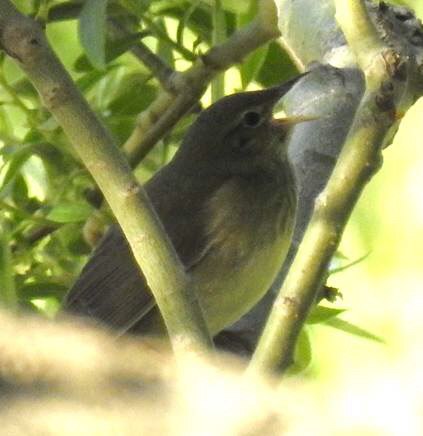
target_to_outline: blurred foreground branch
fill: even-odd
[[[56,322],[24,316],[17,317],[0,310],[0,409],[1,432],[6,435],[73,435],[77,434],[98,435],[132,435],[155,434],[159,435],[244,434],[282,435],[295,416],[287,406],[295,392],[287,385],[284,394],[279,393],[261,381],[247,381],[242,375],[242,367],[239,362],[221,356],[219,365],[186,355],[177,364],[159,341],[125,337],[118,340],[112,334],[81,324],[81,320]]]

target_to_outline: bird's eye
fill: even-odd
[[[255,111],[248,111],[243,114],[243,119],[242,117],[243,124],[245,127],[254,128],[260,125],[262,121],[262,117],[260,113]]]

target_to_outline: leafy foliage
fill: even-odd
[[[2,55],[0,62],[0,278],[2,285],[0,299],[5,305],[51,314],[60,306],[60,301],[83,265],[93,242],[111,219],[107,208],[101,204],[93,181],[71,148],[57,123],[44,108],[35,90],[10,59]],[[131,51],[139,43],[146,44],[170,69],[183,70],[211,45],[213,31],[213,2],[204,0],[116,0],[58,1],[15,1],[22,11],[47,21],[47,31],[51,44],[62,58],[80,90],[121,145],[130,136],[139,114],[153,102],[161,86],[155,75],[138,60]],[[244,89],[252,85],[268,86],[278,83],[293,74],[295,68],[287,55],[278,43],[273,42],[251,54],[242,65],[237,65],[238,74],[233,89]],[[179,143],[187,124],[188,116],[159,144],[135,170],[143,182],[169,160]],[[225,0],[220,3],[220,17],[228,35],[252,19],[257,7],[256,0],[243,1]],[[305,368],[311,359],[310,337],[305,329],[299,339],[296,370]],[[326,322],[341,328],[333,319],[343,311],[319,308],[309,318],[309,323]],[[118,23],[124,34],[116,35],[111,28],[111,23]],[[363,331],[351,328],[350,332],[364,336]],[[78,29],[78,39],[71,39]]]
[[[34,310],[58,305],[86,259],[90,247],[83,235],[98,205],[92,198],[96,188],[89,174],[83,167],[55,121],[43,107],[37,93],[29,82],[6,56],[0,58],[0,206],[0,274],[2,278],[1,300],[12,307],[16,304]],[[148,107],[157,95],[160,85],[148,69],[129,52],[139,42],[143,42],[167,63],[170,68],[182,69],[183,60],[193,61],[211,43],[213,2],[176,0],[144,1],[125,0],[119,1],[90,0],[85,2],[71,1],[28,2],[16,1],[16,5],[27,14],[47,19],[47,31],[50,42],[65,62],[77,85],[98,115],[113,133],[118,143],[123,143],[129,136],[135,124],[137,115]],[[144,181],[170,158],[182,135],[186,122],[182,121],[175,131],[157,146],[136,170]],[[255,81],[266,84],[281,81],[281,74],[276,70],[262,80],[262,69],[268,59],[268,48],[264,47],[253,54],[246,64],[237,66],[240,73],[240,89]],[[250,19],[256,1],[244,2],[222,1],[222,10],[229,34]],[[127,31],[118,37],[111,32],[109,24],[113,18]],[[100,234],[110,218],[106,208],[102,207],[99,212],[103,219],[97,220]],[[70,37],[77,27],[79,42],[73,42]],[[286,56],[278,46],[278,55],[286,60]]]

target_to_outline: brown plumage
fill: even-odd
[[[265,90],[235,94],[224,98],[201,113],[186,135],[181,146],[172,161],[158,172],[145,186],[152,203],[188,273],[195,282],[201,304],[211,333],[215,334],[247,312],[265,293],[275,278],[288,249],[294,222],[296,200],[294,179],[287,159],[286,136],[295,119],[273,121],[272,112],[275,103],[297,82],[297,78],[285,84]],[[142,330],[148,333],[162,331],[160,317],[150,290],[134,261],[128,245],[118,226],[113,225],[100,243],[67,296],[64,304],[65,310],[93,318],[121,332]]]

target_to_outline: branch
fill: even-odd
[[[176,351],[194,350],[198,345],[210,346],[211,342],[201,310],[176,253],[151,206],[149,199],[132,174],[128,164],[104,127],[98,120],[62,65],[49,46],[38,24],[34,21],[19,13],[9,0],[0,0],[0,44],[8,54],[16,60],[41,95],[44,105],[54,115],[102,191],[124,232],[136,259],[145,274],[165,321],[173,345]]]
[[[317,199],[312,217],[291,267],[273,306],[270,316],[253,357],[249,371],[271,371],[279,368],[286,369],[292,362],[296,341],[310,309],[325,278],[328,265],[339,243],[347,221],[364,187],[381,165],[381,152],[384,139],[395,120],[394,108],[399,99],[400,81],[395,79],[401,66],[398,54],[384,45],[375,36],[373,26],[361,1],[353,0],[336,0],[337,14],[340,26],[345,32],[353,52],[358,54],[363,48],[363,40],[366,41],[366,50],[370,55],[359,55],[357,59],[366,76],[367,88],[336,165],[326,187]],[[351,20],[352,16],[360,22],[359,32],[355,31],[355,23]]]
[[[140,114],[136,125],[131,135],[123,146],[131,167],[135,167],[164,135],[170,131],[185,114],[194,109],[209,83],[218,73],[225,70],[235,63],[239,62],[252,51],[278,36],[276,7],[273,0],[260,0],[260,6],[258,15],[255,20],[245,27],[236,32],[223,44],[212,48],[205,54],[189,69],[183,73],[177,72],[171,73],[164,65],[158,65],[157,56],[141,43],[137,43],[131,51],[140,58],[159,80],[164,88],[147,110]],[[59,13],[59,6],[53,9],[56,14],[50,14],[51,19],[63,18]],[[117,29],[118,23],[114,20],[109,20],[110,25],[119,33],[125,29]],[[74,8],[66,12],[65,17],[73,17],[78,8]]]
[[[348,0],[341,2],[335,0],[336,9],[336,13],[335,17],[343,32],[349,46],[353,52],[359,66],[368,78],[368,73],[372,63],[376,60],[380,60],[379,54],[383,51],[384,46],[376,29],[370,18],[366,7],[364,1],[354,1]],[[376,82],[379,80],[376,76]]]
[[[173,93],[162,91],[148,109],[140,115],[135,129],[124,145],[124,149],[129,153],[131,162],[140,162],[161,138],[195,105],[202,95],[210,81],[220,72],[225,70],[237,62],[241,62],[244,57],[260,46],[280,35],[277,26],[277,13],[274,0],[260,0],[259,14],[250,24],[236,32],[225,43],[213,47],[196,61],[192,67],[183,73],[176,73],[173,82]]]

